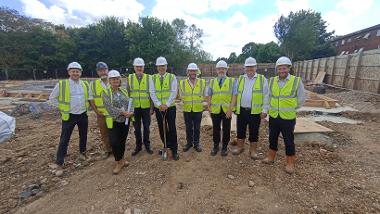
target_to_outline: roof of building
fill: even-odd
[[[373,30],[380,29],[380,24],[367,28],[354,32],[341,36],[337,36],[336,38],[332,39],[332,41],[336,41],[342,39],[355,35],[368,32]]]

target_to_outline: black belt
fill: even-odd
[[[240,108],[241,110],[250,111],[251,111],[251,108],[241,107]]]

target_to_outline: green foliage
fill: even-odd
[[[297,12],[291,12],[287,17],[281,16],[274,26],[274,31],[275,35],[280,42],[280,46],[283,52],[294,60],[299,60],[316,58],[327,57],[335,54],[335,50],[330,41],[334,33],[335,32],[327,32],[326,27],[326,22],[321,18],[321,14],[310,10],[301,10]]]

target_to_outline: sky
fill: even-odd
[[[204,31],[203,43],[202,48],[212,55],[214,59],[221,57],[228,57],[232,51],[241,54],[241,49],[247,42],[264,43],[272,41],[277,42],[272,28],[281,15],[288,15],[290,11],[297,11],[303,9],[310,9],[321,13],[323,20],[327,21],[327,29],[330,31],[334,30],[336,35],[343,35],[375,25],[380,23],[380,0],[261,0],[150,0],[32,0],[0,0],[0,6],[4,6],[18,10],[21,14],[31,17],[44,19],[53,23],[79,27],[95,22],[105,16],[117,16],[124,20],[138,21],[140,16],[153,16],[169,22],[176,18],[183,18],[188,25],[195,24]]]

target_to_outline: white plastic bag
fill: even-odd
[[[16,121],[14,117],[9,116],[3,112],[0,111],[0,143],[4,143],[5,142],[14,134],[16,125]]]

